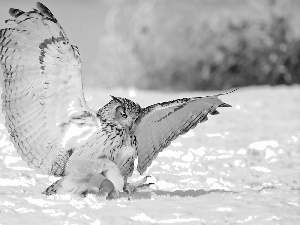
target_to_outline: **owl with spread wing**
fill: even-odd
[[[4,80],[2,84],[2,107],[5,114],[6,124],[11,140],[21,157],[31,167],[40,173],[62,177],[43,192],[48,195],[56,193],[66,192],[79,194],[94,193],[105,187],[108,193],[108,198],[118,197],[119,192],[131,193],[146,184],[146,177],[139,182],[128,184],[127,179],[131,176],[134,169],[134,160],[138,158],[137,170],[142,175],[159,153],[169,145],[171,141],[208,119],[208,114],[213,115],[219,114],[217,107],[231,107],[219,99],[219,95],[178,99],[172,101],[159,103],[143,108],[138,104],[128,99],[112,96],[112,100],[97,111],[91,110],[86,103],[82,89],[81,74],[81,63],[78,48],[71,44],[64,30],[49,9],[41,3],[37,3],[36,8],[31,11],[27,12],[12,8],[8,11],[13,18],[6,21],[8,28],[0,30],[0,60],[4,73]]]

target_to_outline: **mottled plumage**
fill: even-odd
[[[62,191],[81,194],[89,192],[96,192],[104,186],[110,181],[117,192],[110,190],[110,196],[127,187],[127,178],[131,176],[134,168],[134,159],[138,157],[137,169],[141,175],[156,157],[158,153],[168,146],[175,138],[193,128],[199,123],[206,121],[208,114],[214,115],[218,114],[217,107],[230,107],[219,99],[217,95],[213,96],[178,99],[173,101],[160,103],[143,108],[129,99],[112,96],[112,100],[96,112],[92,111],[87,105],[83,95],[81,79],[81,64],[78,48],[70,43],[64,31],[49,9],[37,2],[37,9],[27,12],[16,9],[8,10],[14,18],[5,22],[10,26],[0,31],[0,59],[4,74],[2,104],[6,120],[6,126],[10,134],[10,138],[18,152],[28,165],[41,173],[63,177],[48,188],[44,193],[51,194]]]

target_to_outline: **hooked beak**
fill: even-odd
[[[127,127],[129,133],[132,133],[132,130],[134,126],[133,127],[134,123],[134,122],[132,118],[131,118],[129,122],[129,125]]]

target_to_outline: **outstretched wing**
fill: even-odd
[[[223,102],[216,96],[201,97],[178,99],[173,101],[160,103],[147,107],[142,110],[142,115],[136,128],[135,133],[138,145],[138,164],[137,168],[140,174],[142,174],[162,150],[168,146],[172,140],[194,128],[199,123],[206,121],[208,114],[214,115],[219,114],[216,107],[229,107],[231,106]]]
[[[95,113],[88,108],[83,95],[81,77],[81,64],[77,47],[70,44],[64,31],[51,12],[42,3],[37,3],[37,9],[27,12],[16,9],[9,9],[10,15],[15,18],[6,21],[10,28],[0,30],[0,59],[4,74],[2,101],[3,110],[6,115],[6,126],[11,136],[11,140],[19,153],[29,166],[34,167],[40,172],[49,174],[52,165],[57,157],[59,151],[66,151],[73,147],[66,139],[71,136],[70,129],[75,126],[85,126],[84,130],[86,134],[98,127]]]

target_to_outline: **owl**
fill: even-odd
[[[9,13],[13,18],[6,21],[8,28],[0,30],[0,60],[4,73],[4,79],[2,83],[2,106],[11,141],[24,161],[39,173],[61,177],[59,180],[46,189],[43,193],[48,195],[65,192],[83,195],[89,193],[96,193],[100,190],[106,190],[109,199],[118,197],[121,191],[130,194],[142,187],[151,185],[146,183],[147,177],[138,182],[131,184],[127,182],[134,169],[134,162],[137,157],[137,171],[142,175],[161,151],[167,147],[172,140],[194,128],[197,124],[206,121],[209,115],[219,114],[217,107],[231,107],[219,99],[219,95],[178,99],[172,101],[159,103],[143,108],[137,103],[125,98],[111,96],[112,100],[95,112],[89,108],[85,100],[82,88],[81,75],[81,62],[78,48],[71,44],[64,30],[49,9],[41,3],[37,3],[36,8],[29,12],[25,12],[18,9],[10,9]]]

